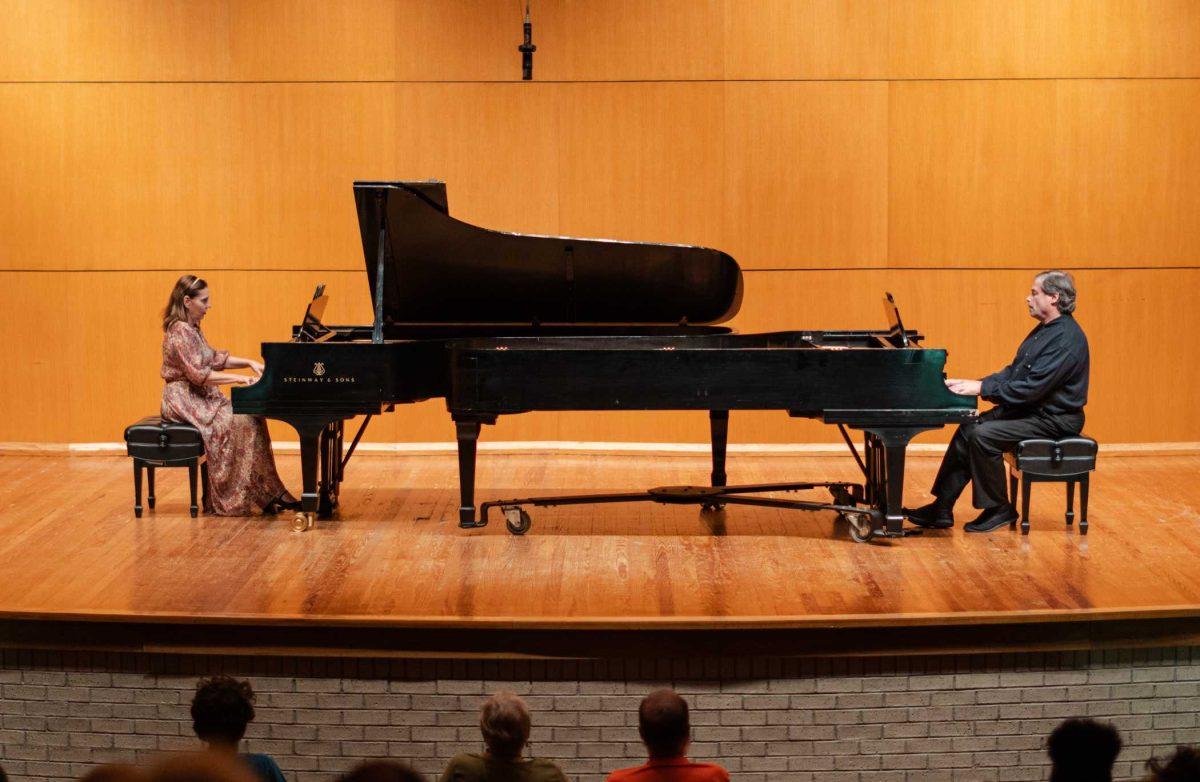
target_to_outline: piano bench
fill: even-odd
[[[1033,482],[1060,482],[1066,484],[1066,525],[1072,525],[1074,518],[1074,490],[1077,483],[1080,487],[1081,500],[1079,532],[1085,536],[1088,531],[1087,509],[1090,473],[1095,469],[1099,444],[1093,439],[1081,435],[1059,439],[1029,439],[1020,441],[1012,452],[1006,452],[1004,457],[1008,467],[1010,500],[1015,507],[1017,499],[1017,483],[1020,478],[1022,504],[1020,517],[1022,533],[1027,534],[1029,530],[1030,489]]]
[[[146,468],[148,477],[148,507],[153,510],[155,506],[155,469],[161,467],[187,467],[189,471],[190,493],[190,513],[193,518],[198,516],[197,493],[197,472],[201,472],[203,489],[203,505],[208,506],[208,472],[203,442],[199,430],[189,424],[164,420],[157,416],[149,416],[127,427],[124,434],[128,455],[133,458],[135,498],[135,517],[142,518],[142,471]]]

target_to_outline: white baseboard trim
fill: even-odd
[[[651,455],[707,455],[711,446],[707,443],[610,442],[602,441],[504,441],[490,442],[481,439],[478,444],[478,451],[493,453],[549,453],[646,456]],[[0,442],[0,455],[33,455],[112,456],[126,454],[125,444],[120,442],[62,443]],[[728,453],[768,456],[824,456],[846,454],[844,443],[746,444],[735,443],[728,446]],[[436,442],[359,443],[356,454],[376,456],[404,456],[450,454],[455,453],[458,447],[454,441]],[[1101,452],[1105,455],[1172,455],[1200,454],[1200,442],[1164,442],[1160,443],[1123,443],[1101,444]],[[916,443],[909,446],[908,453],[913,456],[940,455],[945,452],[945,444]],[[275,451],[282,454],[294,454],[299,452],[299,442],[279,441],[272,444]]]

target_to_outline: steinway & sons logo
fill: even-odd
[[[348,376],[328,375],[326,367],[323,362],[314,362],[310,376],[285,376],[282,378],[284,383],[304,383],[311,384],[315,383],[330,384],[334,384],[357,383],[357,378],[353,376]]]

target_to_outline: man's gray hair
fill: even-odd
[[[1040,281],[1042,289],[1047,295],[1058,294],[1058,300],[1056,305],[1060,313],[1065,314],[1074,313],[1076,306],[1076,291],[1073,276],[1067,272],[1056,270],[1047,270],[1037,275],[1034,281]]]

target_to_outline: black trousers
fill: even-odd
[[[1006,479],[1002,453],[1013,449],[1019,441],[1032,438],[1060,438],[1081,433],[1084,422],[1084,413],[1052,414],[1040,411],[1006,411],[998,406],[979,416],[976,421],[960,426],[950,443],[931,491],[945,506],[953,506],[969,481],[973,488],[973,506],[980,509],[992,508],[1008,502]]]

